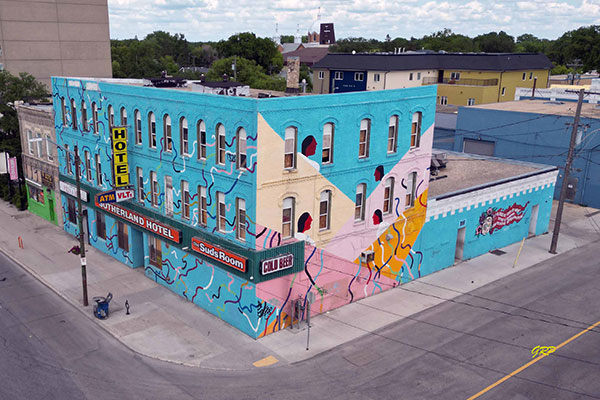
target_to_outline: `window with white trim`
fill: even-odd
[[[406,183],[407,190],[405,200],[405,209],[413,207],[415,203],[416,187],[417,176],[417,172],[413,172],[408,175]]]
[[[374,76],[374,82],[380,82],[380,73],[375,73]]]
[[[335,71],[334,78],[334,80],[343,80],[343,71]]]
[[[236,202],[236,218],[237,224],[236,235],[237,239],[242,240],[240,241],[245,241],[246,237],[246,215],[245,200],[237,197]]]
[[[460,80],[460,74],[461,76],[460,72],[451,72],[450,79],[453,80]]]
[[[53,148],[51,141],[50,136],[47,135],[45,139],[46,145],[46,152],[48,161],[52,161],[54,160],[53,153]]]
[[[505,96],[506,91],[506,87],[502,87],[501,94],[501,96]]]
[[[66,162],[65,162],[68,175],[69,174],[73,174],[71,160],[71,155],[69,149],[69,145],[67,144],[64,145],[65,150],[65,154]]]
[[[114,113],[114,109],[112,105],[109,105],[108,108],[108,118],[109,128],[111,128],[115,126],[114,121],[114,117],[115,117]]]
[[[326,123],[323,128],[323,133],[322,156],[322,164],[329,164],[333,163],[333,149],[334,127],[334,123]]]
[[[155,116],[153,112],[149,112],[148,117],[148,125],[149,143],[149,147],[152,148],[156,148],[156,121]]]
[[[145,201],[146,196],[144,186],[144,181],[143,170],[141,167],[137,167],[136,170],[137,181],[138,189],[137,198],[138,196],[138,202],[142,203],[142,205]]]
[[[409,80],[412,81],[413,79],[413,72],[410,72],[409,75]]]
[[[66,126],[68,124],[67,119],[67,113],[66,106],[66,102],[64,97],[61,97],[61,108],[62,120],[63,126]]]
[[[207,226],[208,213],[207,212],[207,190],[206,186],[200,185],[198,187],[198,195],[199,217],[199,222],[201,226]]]
[[[398,115],[392,115],[389,120],[388,137],[387,153],[395,153],[397,150],[398,123]]]
[[[85,101],[82,100],[81,103],[81,117],[82,131],[86,132],[89,131],[87,119],[87,107]]]
[[[98,113],[98,109],[97,105],[94,101],[92,104],[92,125],[93,133],[95,134],[99,134],[99,130]]]
[[[124,106],[120,110],[120,114],[121,126],[126,127],[127,125],[127,112]]]
[[[189,156],[189,132],[187,119],[185,117],[181,117],[179,123],[180,137],[180,141],[181,147],[180,151],[182,155]]]
[[[421,80],[421,72],[418,72],[417,75],[417,80]]]
[[[369,157],[370,133],[371,122],[369,118],[361,120],[359,135],[359,158],[365,158]]]
[[[33,145],[34,139],[32,131],[29,129],[27,129],[28,148],[29,154],[33,155],[34,154],[34,150]]]
[[[198,154],[197,156],[199,160],[206,160],[206,151],[207,147],[206,136],[206,129],[204,121],[200,120],[197,124],[197,136]]]
[[[103,184],[103,180],[101,164],[101,158],[100,154],[95,154],[96,180],[98,186],[102,186]]]
[[[328,230],[330,227],[330,222],[331,200],[331,190],[323,190],[320,195],[319,218],[319,229],[320,231],[324,230]]]
[[[172,128],[171,123],[171,119],[169,115],[165,114],[163,118],[163,134],[165,150],[167,152],[171,152],[173,147],[172,133],[171,128]]]
[[[134,121],[135,127],[134,125],[135,135],[135,144],[141,145],[142,143],[142,123],[141,114],[139,110],[135,110],[134,113]]]
[[[411,135],[410,147],[415,148],[420,146],[421,129],[422,117],[422,112],[416,112],[412,114]]]
[[[318,71],[318,79],[322,79],[320,80],[324,79],[324,71]]]
[[[190,203],[189,184],[187,181],[183,180],[181,182],[182,210],[182,218],[189,220],[190,216]]]
[[[392,208],[394,197],[394,177],[390,177],[385,180],[384,185],[384,192],[383,209],[382,207],[383,214],[389,214],[392,212]]]
[[[356,190],[355,205],[355,210],[354,221],[364,221],[365,217],[365,200],[366,184],[362,183],[357,186]]]
[[[470,106],[475,105],[475,98],[469,98],[468,101],[467,105]]]
[[[216,128],[217,140],[217,163],[225,166],[226,158],[226,135],[225,128],[223,124],[219,123]]]
[[[285,128],[284,156],[284,169],[292,170],[296,168],[296,152],[297,132],[297,128],[293,126]]]
[[[72,128],[73,130],[77,130],[77,118],[76,107],[76,103],[74,99],[71,99],[71,118]]]
[[[525,81],[526,79],[527,73],[525,72],[523,72],[522,76],[522,80]]]
[[[241,126],[237,131],[237,153],[236,160],[238,169],[246,169],[247,165],[246,159],[247,157],[247,137],[245,129]]]
[[[154,207],[158,207],[159,188],[158,185],[157,174],[154,170],[150,172],[151,184],[151,205]]]
[[[294,236],[294,230],[293,223],[295,219],[294,217],[295,199],[292,197],[288,197],[283,200],[282,209],[282,238],[285,239],[290,238]]]
[[[165,207],[165,213],[168,217],[173,215],[173,189],[172,176],[165,175],[164,179],[165,195],[164,201]]]
[[[37,157],[40,159],[42,159],[44,155],[43,151],[43,140],[41,132],[37,131],[39,132],[36,132],[36,137],[35,139],[37,151]]]
[[[447,105],[448,103],[448,97],[446,96],[440,96],[440,105]]]
[[[153,235],[148,235],[149,251],[149,264],[150,264],[158,268],[162,268],[162,242],[157,238]]]
[[[533,72],[530,72],[529,76],[529,80],[532,80],[533,78]]]
[[[86,150],[84,151],[85,165],[86,179],[88,182],[92,182],[92,175],[91,160],[89,151]]]
[[[363,81],[364,79],[364,73],[362,72],[355,72],[354,76],[354,80],[357,81]]]
[[[216,192],[217,202],[217,228],[219,232],[225,232],[227,228],[226,210],[225,195],[223,192]]]

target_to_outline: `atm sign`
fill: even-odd
[[[129,185],[129,172],[127,154],[127,127],[116,127],[112,129],[112,137],[113,157],[114,173],[115,187],[123,187]]]

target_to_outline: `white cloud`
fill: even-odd
[[[302,2],[294,0],[108,0],[112,38],[142,37],[155,30],[164,30],[173,33],[183,33],[191,41],[204,41],[224,39],[238,32],[251,31],[260,36],[273,36],[278,22],[280,34],[295,34],[298,25],[302,34],[306,34],[309,28],[318,29],[315,24],[318,7],[321,6],[321,22],[335,22],[336,37],[359,36],[382,39],[388,34],[393,37],[419,37],[448,27],[457,33],[473,36],[483,33],[502,30],[514,36],[527,33],[546,38],[556,38],[566,31],[575,29],[582,25],[598,24],[600,16],[600,0],[502,0],[473,0],[466,2],[458,0],[429,1],[406,0],[306,0]]]

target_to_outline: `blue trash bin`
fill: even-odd
[[[93,313],[96,318],[101,319],[105,319],[109,317],[109,304],[112,298],[112,293],[109,292],[106,297],[100,296],[93,297],[94,302],[97,303],[93,307]]]

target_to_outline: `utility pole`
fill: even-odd
[[[78,147],[76,144],[74,147],[75,157],[76,171],[76,187],[77,191],[78,213],[79,240],[80,244],[81,268],[82,277],[83,297],[83,305],[88,306],[87,280],[86,265],[85,250],[85,246],[83,226],[83,218],[81,197],[80,180],[80,160],[78,152]]]
[[[561,222],[563,209],[564,205],[572,161],[579,123],[585,89],[579,90],[579,95],[573,126],[567,158],[564,171],[556,217],[554,227],[550,250],[548,251],[552,254],[556,254],[557,245]]]

